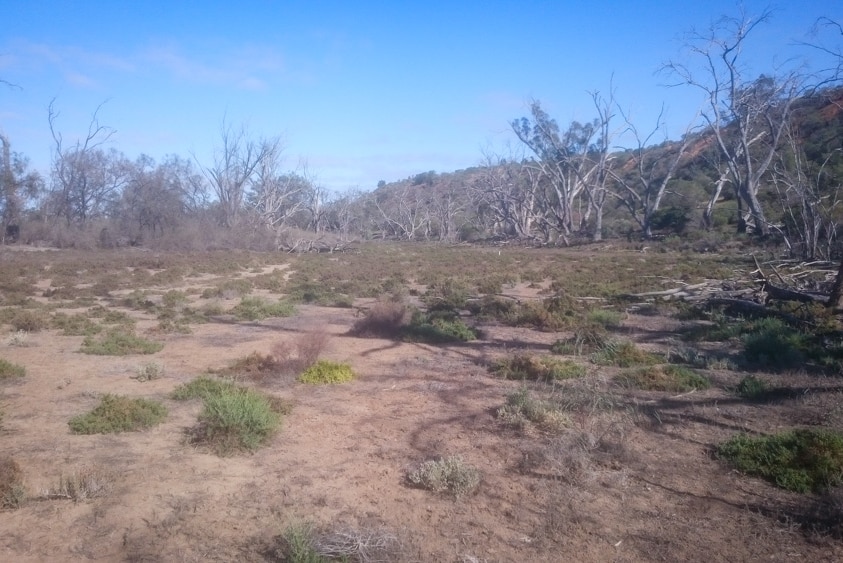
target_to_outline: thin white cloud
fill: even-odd
[[[283,57],[271,49],[251,46],[237,49],[211,62],[188,56],[175,44],[151,46],[141,52],[140,57],[145,63],[159,67],[176,79],[188,82],[211,84],[227,85],[246,90],[266,90],[272,78],[281,76],[284,71]]]
[[[69,84],[77,87],[89,89],[94,89],[98,87],[98,82],[92,78],[85,74],[77,71],[69,70],[65,70],[63,74],[65,81]]]

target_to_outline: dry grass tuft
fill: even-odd
[[[0,458],[0,508],[19,508],[25,501],[27,497],[27,493],[23,483],[23,472],[18,463],[12,458],[8,457]]]
[[[112,489],[113,478],[110,474],[101,470],[90,468],[85,468],[66,476],[60,476],[57,485],[44,492],[43,496],[50,499],[68,499],[77,502],[108,496]]]

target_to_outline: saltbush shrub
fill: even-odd
[[[78,434],[90,434],[113,433],[142,430],[158,424],[167,417],[167,408],[158,401],[107,394],[102,397],[100,404],[88,413],[74,417],[68,423],[72,432]]]
[[[751,436],[744,434],[737,435],[717,447],[717,455],[730,463],[739,470],[750,475],[759,476],[782,488],[800,493],[819,492],[843,484],[843,434],[823,429],[798,429],[768,436]]]

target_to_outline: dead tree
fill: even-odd
[[[679,78],[681,83],[692,86],[703,93],[708,110],[703,113],[704,119],[722,155],[726,170],[737,197],[747,208],[747,215],[739,217],[738,232],[746,232],[749,218],[756,233],[762,235],[768,234],[771,228],[758,195],[762,181],[776,154],[794,102],[802,91],[802,79],[796,71],[786,71],[777,76],[762,75],[755,79],[747,79],[743,73],[743,50],[752,32],[770,18],[770,12],[766,11],[754,19],[742,13],[739,18],[723,17],[706,33],[692,33],[688,46],[692,55],[702,63],[700,73],[685,63],[671,62],[665,66],[668,71]]]

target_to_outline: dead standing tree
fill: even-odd
[[[760,235],[769,234],[770,226],[758,196],[762,181],[776,154],[794,102],[802,91],[801,76],[795,71],[785,71],[779,76],[760,76],[754,80],[746,79],[742,53],[749,37],[758,26],[768,21],[771,15],[768,10],[753,19],[743,13],[739,18],[723,17],[705,33],[692,32],[688,45],[691,55],[701,63],[699,73],[687,64],[671,61],[664,66],[667,71],[680,79],[680,84],[692,86],[702,92],[708,109],[703,115],[709,131],[714,137],[723,159],[723,176],[728,178],[735,191],[741,213],[738,222],[738,232],[746,232],[750,218],[755,232]],[[747,208],[746,215],[741,211],[744,204]]]
[[[221,145],[215,151],[212,166],[204,168],[205,174],[217,199],[220,209],[220,223],[227,228],[234,227],[237,223],[243,205],[247,187],[262,164],[279,153],[281,149],[281,141],[277,138],[255,141],[249,137],[247,130],[242,126],[238,131],[224,121],[221,127]]]

